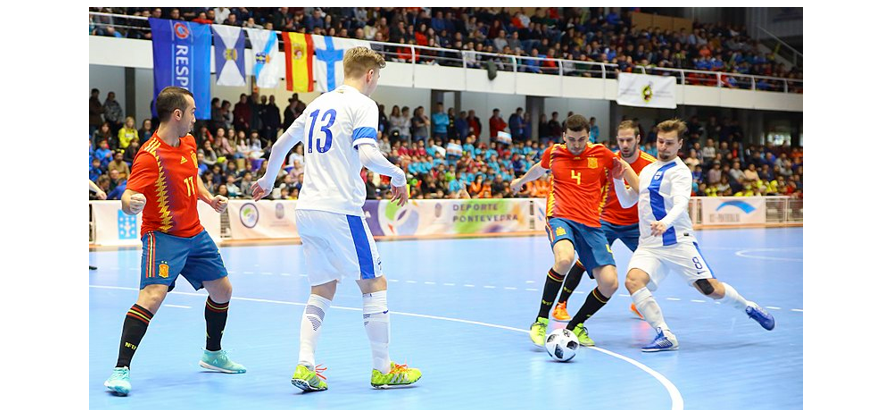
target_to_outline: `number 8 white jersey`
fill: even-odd
[[[366,198],[365,184],[360,175],[362,166],[357,149],[358,145],[367,143],[376,145],[378,121],[378,108],[375,102],[352,87],[343,85],[331,92],[323,94],[311,102],[303,113],[288,129],[288,133],[304,142],[304,178],[296,210],[316,210],[349,215],[363,216],[362,208]]]

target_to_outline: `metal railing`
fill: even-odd
[[[786,48],[791,52],[792,60],[792,64],[796,67],[800,68],[803,63],[803,54],[793,47],[769,31],[760,26],[756,25],[756,29],[757,28],[769,36],[778,43],[778,45],[782,46]]]
[[[584,77],[603,79],[616,79],[621,67],[617,64],[564,59],[482,52],[373,41],[366,41],[388,61],[402,63],[436,65],[448,67],[460,67],[464,69],[488,69],[492,62],[498,71],[542,74],[559,76]],[[803,93],[803,79],[771,77],[745,74],[662,67],[648,67],[632,65],[627,72],[667,76],[675,76],[679,85],[704,86],[719,88],[770,91],[788,93]],[[107,21],[93,21],[96,27],[111,25],[118,28],[134,29],[138,31],[149,31],[150,27],[115,24],[116,19],[129,19],[147,22],[147,17],[90,12],[90,14]],[[246,35],[246,47],[251,45]]]

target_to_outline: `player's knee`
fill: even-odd
[[[698,279],[694,284],[701,293],[707,296],[711,296],[714,292],[714,288],[712,284],[706,279]]]
[[[555,261],[555,265],[554,269],[557,271],[563,271],[564,274],[569,271],[572,266],[574,262],[574,256],[560,255]]]
[[[628,292],[632,294],[646,286],[646,279],[644,275],[632,269],[627,275],[625,281],[625,286]]]

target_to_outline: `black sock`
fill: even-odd
[[[551,268],[546,276],[546,280],[542,296],[542,300],[538,317],[548,318],[550,311],[562,285],[563,284],[564,276],[556,272]]]
[[[131,361],[135,352],[143,337],[153,316],[151,312],[145,308],[138,305],[134,304],[127,313],[124,322],[116,367],[130,367]]]
[[[584,268],[580,262],[576,262],[569,271],[565,279],[559,300],[560,303],[567,302],[569,298],[579,284],[585,272]]]
[[[598,288],[595,288],[588,296],[585,302],[576,314],[572,318],[567,327],[567,329],[572,330],[580,323],[584,322],[592,316],[610,300],[601,294]]]
[[[209,297],[206,302],[205,313],[205,317],[207,329],[206,348],[209,351],[219,351],[221,348],[221,340],[228,316],[228,312],[229,302],[221,304],[213,301]]]

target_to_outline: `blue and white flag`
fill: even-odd
[[[324,92],[331,91],[343,84],[344,77],[343,64],[343,58],[345,51],[351,48],[361,46],[371,48],[368,42],[355,39],[340,38],[316,35],[312,35],[314,50],[313,73],[318,86],[318,90]]]
[[[196,118],[203,120],[210,119],[210,71],[211,31],[208,25],[182,21],[149,18],[152,33],[154,88],[154,100],[165,87],[174,86],[185,88],[193,94],[196,106]],[[155,103],[152,112],[156,116]]]
[[[252,29],[248,28],[247,31],[250,41],[254,57],[252,61],[253,67],[253,73],[257,80],[257,86],[260,88],[276,88],[279,83],[281,76],[281,68],[279,60],[279,49],[278,38],[276,32],[259,29]]]
[[[245,42],[244,33],[240,27],[220,25],[211,25],[214,32],[214,52],[216,85],[223,86],[245,86],[245,61],[244,56]]]

